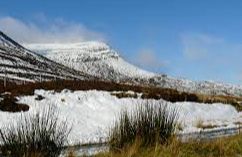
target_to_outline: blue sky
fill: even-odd
[[[29,0],[0,0],[0,29],[19,41],[20,42],[76,42],[90,40],[99,40],[107,42],[113,47],[119,51],[122,56],[130,62],[152,71],[164,73],[178,77],[183,77],[195,80],[214,80],[238,84],[242,84],[242,2],[238,0],[229,1],[225,0],[203,0],[199,1],[191,0],[98,0],[41,0],[37,1]]]

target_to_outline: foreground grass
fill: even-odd
[[[158,145],[151,147],[145,147],[145,148],[140,146],[139,142],[136,142],[132,145],[126,147],[118,152],[113,152],[101,153],[94,156],[97,157],[238,157],[242,156],[242,135],[236,135],[238,136],[222,138],[210,141],[203,142],[191,141],[187,143],[182,143],[177,140],[172,140],[166,145]]]
[[[120,120],[116,122],[116,124],[111,133],[110,148],[110,152],[102,153],[96,155],[96,157],[231,157],[242,156],[242,135],[235,136],[233,137],[221,138],[208,141],[191,141],[183,143],[173,136],[174,128],[178,125],[176,120],[177,114],[176,110],[172,111],[168,110],[160,104],[160,108],[151,104],[146,104],[144,109],[139,107],[136,111],[129,114],[126,111],[121,114]]]
[[[0,156],[11,157],[58,157],[64,149],[65,144],[67,144],[67,139],[71,129],[68,125],[67,121],[60,120],[58,110],[57,112],[56,106],[51,106],[48,108],[44,108],[40,111],[35,114],[26,114],[21,117],[17,123],[6,124],[6,126],[0,128],[0,152],[1,152]]]
[[[174,133],[177,126],[179,114],[177,109],[169,107],[166,103],[155,104],[148,102],[140,105],[133,111],[131,113],[126,110],[121,112],[119,118],[115,121],[114,127],[110,128],[109,141],[110,149],[114,150],[118,150],[122,149],[127,145],[133,144],[138,138],[142,146],[150,146],[155,145],[156,142],[160,144],[165,144],[171,138]]]
[[[176,109],[172,110],[167,110],[167,106],[163,104],[156,105],[148,104],[143,104],[141,108],[136,109],[135,112],[128,113],[126,112],[121,113],[120,118],[115,124],[115,127],[111,129],[110,139],[109,144],[110,148],[110,152],[97,154],[96,157],[233,157],[242,156],[242,135],[238,135],[233,137],[221,138],[208,141],[190,141],[183,143],[177,139],[174,135],[174,130],[178,125],[176,118],[179,114]]]

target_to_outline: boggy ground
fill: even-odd
[[[242,99],[241,97],[226,96],[218,95],[205,95],[193,93],[181,92],[174,89],[163,88],[132,85],[126,84],[121,84],[112,82],[108,82],[96,80],[87,81],[83,80],[73,81],[75,80],[59,80],[57,81],[53,81],[37,83],[30,83],[23,85],[17,85],[13,83],[9,83],[5,89],[3,86],[3,82],[0,82],[0,93],[6,92],[6,91],[11,93],[11,97],[15,98],[13,97],[24,95],[33,95],[36,89],[40,89],[60,91],[64,89],[75,90],[93,90],[116,91],[133,91],[136,93],[141,93],[141,98],[146,99],[163,99],[167,101],[174,102],[190,101],[190,102],[213,103],[221,103],[230,104],[236,107],[237,110],[241,111],[242,107],[240,103]],[[126,97],[130,97],[130,95],[124,93],[114,95],[120,98]],[[133,95],[134,99],[137,95]]]

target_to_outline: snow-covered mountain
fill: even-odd
[[[0,30],[0,80],[4,78],[5,76],[8,80],[21,81],[26,81],[30,82],[37,81],[53,79],[64,78],[75,79],[73,78],[80,79],[84,79],[85,77],[78,71],[73,70],[70,68],[50,60],[45,57],[44,57],[25,48],[6,35],[2,32]]]
[[[25,45],[30,49],[44,55],[48,58],[65,65],[76,70],[81,71],[87,74],[108,80],[113,80],[117,81],[122,80],[129,78],[133,79],[134,78],[142,76],[143,77],[147,77],[154,76],[155,74],[145,71],[134,66],[130,64],[120,57],[118,53],[112,49],[109,45],[99,42],[82,42],[84,43],[64,44],[35,44]]]
[[[184,79],[179,79],[160,74],[155,74],[141,69],[127,62],[112,48],[108,45],[104,43],[98,42],[82,42],[84,43],[62,44],[26,44],[25,46],[34,51],[44,55],[48,58],[57,62],[65,65],[76,70],[81,71],[87,74],[106,80],[117,82],[131,83],[145,85],[167,88],[177,89],[179,91],[194,93],[206,94],[215,95],[225,95],[242,96],[242,87],[235,85],[220,83],[216,83],[211,81],[197,82]]]

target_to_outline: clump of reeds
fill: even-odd
[[[0,146],[2,154],[6,156],[23,157],[31,157],[35,156],[48,157],[57,157],[61,152],[64,148],[64,146],[67,142],[67,138],[71,130],[66,120],[62,122],[59,118],[58,111],[55,109],[56,106],[45,108],[41,111],[40,111],[35,114],[23,114],[17,124],[13,123],[0,129],[0,138],[1,146]]]
[[[132,112],[128,112],[127,110],[123,110],[120,115],[118,119],[110,130],[109,138],[110,140],[110,145],[111,149],[116,149],[118,150],[123,148],[128,145],[132,145],[137,139],[141,142],[141,146],[151,146],[157,144],[157,143],[162,144],[166,143],[173,134],[178,123],[178,109],[170,107],[165,103],[154,104],[149,102],[146,103],[138,105],[138,107]]]

